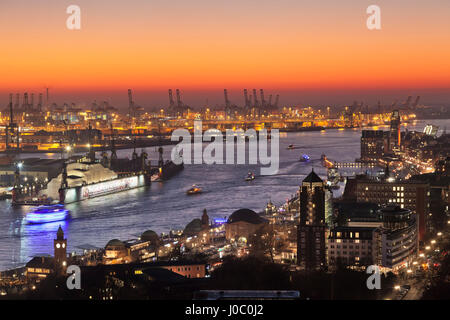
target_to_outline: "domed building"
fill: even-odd
[[[129,257],[128,250],[128,249],[125,243],[117,239],[114,239],[109,241],[105,247],[105,253],[104,257],[105,261],[106,264],[125,263],[129,262],[128,255]]]
[[[267,221],[259,216],[257,213],[252,210],[248,209],[239,209],[231,214],[227,221],[225,226],[226,236],[227,241],[236,241],[243,238],[246,242],[249,237],[252,234],[265,223],[267,223]]]
[[[160,241],[158,234],[154,231],[152,230],[147,230],[141,235],[140,240],[144,242],[148,241],[149,243],[150,241],[150,245],[157,246],[159,245]]]
[[[202,222],[199,218],[193,220],[187,224],[183,232],[183,236],[187,236],[187,237],[196,235],[200,232],[202,231]]]

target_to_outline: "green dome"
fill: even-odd
[[[202,229],[202,223],[200,219],[194,219],[186,226],[183,232],[183,235],[188,236],[192,236],[198,234]]]
[[[141,235],[140,239],[143,241],[149,241],[153,243],[158,242],[159,242],[159,237],[157,233],[152,230],[147,230]]]
[[[245,209],[240,209],[232,213],[230,217],[228,218],[227,222],[228,224],[237,222],[242,221],[252,224],[259,224],[265,221],[261,218],[257,213],[252,210],[244,208]]]
[[[107,243],[106,247],[113,246],[125,246],[125,244],[121,241],[117,239],[113,239],[111,240]]]

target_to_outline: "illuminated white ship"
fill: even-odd
[[[145,186],[147,180],[145,174],[130,174],[122,177],[112,170],[99,163],[90,163],[76,162],[67,164],[66,171],[60,174],[49,182],[46,189],[42,190],[41,194],[63,203],[71,203],[109,194],[115,193]]]

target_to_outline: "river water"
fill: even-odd
[[[248,208],[260,212],[270,199],[276,205],[282,204],[296,192],[303,178],[310,172],[312,167],[321,177],[326,178],[326,171],[320,164],[320,157],[324,152],[331,160],[342,161],[353,161],[360,156],[360,145],[361,129],[334,130],[280,134],[280,168],[277,174],[270,176],[258,176],[260,165],[186,165],[184,170],[170,180],[163,183],[153,183],[151,187],[132,190],[67,205],[72,217],[68,221],[38,225],[26,225],[23,220],[29,207],[12,208],[10,200],[0,201],[0,271],[23,265],[34,256],[53,253],[53,240],[60,224],[68,241],[68,252],[80,251],[77,246],[88,244],[103,248],[109,240],[116,238],[123,240],[134,239],[146,230],[151,229],[158,233],[167,232],[171,229],[183,229],[192,219],[201,217],[203,209],[206,208],[211,219],[224,217],[241,208]],[[408,125],[409,130],[422,130],[426,123],[433,123],[443,128],[450,125],[450,120],[430,120]],[[193,184],[201,185],[204,193],[187,197],[186,192]],[[146,148],[151,160],[157,160],[157,153],[155,148]],[[253,182],[243,181],[249,171],[253,171],[257,177]],[[298,162],[300,156],[305,153],[312,157],[309,163]],[[118,157],[131,156],[131,150],[119,150]],[[300,145],[301,149],[287,150],[289,144]],[[165,158],[169,159],[170,147],[165,149]],[[57,157],[60,155],[37,155],[41,157]],[[22,155],[22,157],[36,157],[36,155]],[[336,197],[343,191],[334,191]]]

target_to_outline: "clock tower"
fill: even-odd
[[[56,239],[54,241],[54,251],[55,271],[60,273],[64,273],[67,267],[67,253],[66,255],[67,247],[67,239],[64,238],[64,233],[61,227],[62,226],[59,226]]]

